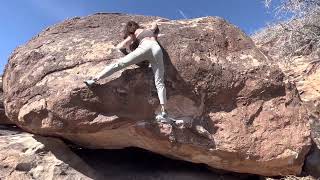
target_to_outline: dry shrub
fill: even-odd
[[[274,57],[290,59],[290,57],[294,56],[315,54],[320,53],[316,51],[320,49],[320,0],[282,0],[279,6],[275,8],[276,13],[279,18],[280,16],[280,21],[261,30],[257,32],[252,36],[256,43],[263,46],[268,47],[268,54]],[[265,0],[268,7],[272,0]]]

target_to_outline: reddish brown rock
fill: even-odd
[[[180,120],[180,124],[159,124],[152,121],[159,107],[151,69],[144,69],[133,66],[100,81],[98,86],[89,89],[82,81],[102,70],[106,64],[116,61],[122,55],[113,48],[121,39],[121,29],[128,20],[134,20],[148,26],[155,17],[135,16],[116,14],[97,14],[88,17],[71,19],[46,29],[26,44],[16,49],[10,58],[4,76],[5,107],[9,118],[24,129],[38,134],[60,136],[86,147],[95,148],[121,148],[133,146],[143,148],[167,156],[197,163],[204,163],[212,167],[238,172],[268,175],[280,175],[299,174],[310,145],[310,130],[305,108],[301,105],[299,95],[294,85],[283,81],[284,75],[278,67],[270,65],[269,61],[255,46],[251,39],[238,29],[221,18],[209,17],[195,19],[163,22],[159,27],[163,36],[158,38],[165,51],[166,84],[168,95],[168,111],[171,117]]]
[[[286,36],[288,40],[292,36],[292,32],[288,31],[276,31],[279,26],[275,26],[266,29],[256,34],[252,37],[257,47],[274,60],[275,64],[278,64],[286,76],[287,79],[295,83],[299,92],[301,99],[308,110],[311,133],[311,137],[314,143],[305,161],[304,168],[305,173],[307,173],[316,177],[320,177],[320,166],[316,165],[320,163],[320,99],[320,60],[320,51],[316,49],[308,51],[302,52],[292,50],[291,54],[284,56],[284,47]]]

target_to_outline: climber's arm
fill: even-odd
[[[154,33],[158,28],[157,21],[155,21],[151,24],[150,31],[151,29]]]
[[[133,38],[131,35],[129,36],[121,42],[116,46],[116,49],[120,50],[121,49],[126,48],[133,42]]]
[[[164,19],[158,19],[153,22],[152,23],[150,28],[149,29],[154,32],[156,38],[157,36],[158,38],[160,31],[158,25],[159,24],[164,23],[168,20]]]

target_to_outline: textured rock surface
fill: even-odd
[[[307,156],[304,164],[304,168],[307,173],[315,177],[320,178],[320,104],[318,100],[314,103],[309,101],[305,103],[307,107],[310,117],[309,122],[310,120],[311,133],[311,137],[313,141],[313,144],[310,151]]]
[[[311,132],[311,137],[316,147],[320,150],[320,105],[319,101],[315,101],[315,103],[311,102],[305,102],[305,106],[307,107],[308,113],[310,116],[309,120],[310,124]]]
[[[4,100],[2,85],[2,77],[0,77],[0,124],[12,124],[14,123],[10,121],[7,116],[6,116],[3,102]]]
[[[274,60],[274,64],[278,64],[283,71],[286,75],[289,80],[295,82],[300,95],[303,101],[319,101],[320,97],[320,62],[319,64],[320,56],[320,51],[312,52],[308,55],[303,54],[301,55],[294,55],[286,57],[281,57],[281,48],[278,47],[280,41],[280,45],[284,41],[283,39],[279,39],[279,37],[273,35],[272,30],[269,29],[265,32],[261,32],[256,34],[252,37],[254,41],[257,46],[265,55],[270,57]],[[283,36],[287,36],[289,38],[291,32],[284,32]],[[272,38],[265,36],[272,35]]]
[[[39,34],[25,45],[17,48],[10,58],[5,70],[4,78],[5,106],[8,117],[24,129],[36,133],[64,137],[83,146],[94,148],[120,148],[134,146],[146,149],[167,156],[197,163],[204,163],[212,167],[239,172],[267,175],[276,175],[299,174],[310,145],[310,131],[307,121],[306,110],[300,103],[299,95],[294,85],[283,81],[284,76],[280,69],[269,64],[268,59],[255,46],[251,39],[234,26],[219,18],[209,17],[190,20],[164,22],[160,26],[160,30],[164,35],[158,38],[165,50],[166,82],[168,96],[168,111],[171,116],[184,122],[178,125],[153,123],[154,113],[159,109],[156,91],[152,79],[152,70],[133,66],[100,81],[100,85],[90,89],[85,86],[82,81],[102,70],[105,65],[115,61],[122,56],[114,49],[114,45],[122,39],[120,30],[127,21],[133,19],[147,26],[156,17],[131,16],[116,14],[99,14],[82,18],[74,18],[49,28]]]
[[[305,171],[310,174],[319,177],[320,173],[320,166],[318,165],[320,160],[320,117],[320,62],[319,64],[320,56],[320,51],[318,50],[307,55],[297,55],[285,58],[279,57],[279,47],[276,46],[282,41],[276,36],[266,41],[259,36],[264,34],[257,33],[253,38],[257,47],[267,55],[271,57],[274,61],[283,71],[286,75],[287,79],[295,83],[298,91],[302,100],[307,108],[309,116],[309,120],[311,129],[311,135],[314,145],[305,162]],[[288,34],[284,36],[289,36],[289,32],[287,32]],[[265,34],[271,34],[270,32]]]
[[[33,179],[42,180],[65,179],[79,179],[86,180],[95,178],[94,171],[76,155],[59,139],[38,136],[23,132],[15,131],[17,130],[11,131],[6,128],[5,131],[1,125],[0,130],[1,133],[0,138],[0,157],[1,161],[0,170],[0,178],[6,180],[26,180]]]

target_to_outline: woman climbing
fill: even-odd
[[[115,63],[111,64],[107,66],[96,76],[92,79],[84,81],[88,86],[92,85],[101,78],[109,76],[115,72],[127,67],[131,65],[139,63],[145,60],[149,61],[153,70],[155,82],[156,87],[161,107],[161,112],[156,116],[156,120],[162,122],[167,121],[166,104],[166,90],[164,82],[164,72],[163,53],[161,48],[157,41],[157,35],[159,30],[157,24],[161,19],[152,23],[151,28],[146,28],[144,29],[135,22],[134,21],[130,21],[126,24],[124,34],[125,39],[115,47],[122,52],[126,48],[134,46],[136,43],[138,47],[128,54],[120,59]]]

